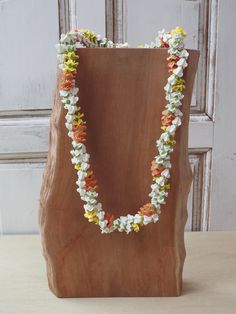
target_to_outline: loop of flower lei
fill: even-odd
[[[171,163],[170,156],[173,151],[173,147],[176,143],[174,139],[177,128],[181,125],[181,121],[182,113],[179,108],[182,104],[181,101],[184,97],[183,92],[185,88],[185,82],[183,78],[183,70],[187,65],[188,52],[184,48],[184,39],[186,35],[185,31],[181,27],[177,27],[169,32],[162,31],[158,33],[156,40],[149,45],[141,46],[144,48],[167,48],[169,55],[167,59],[168,71],[169,75],[167,84],[164,88],[167,102],[165,109],[162,113],[161,124],[162,133],[160,137],[156,142],[158,152],[151,164],[151,171],[153,179],[153,184],[151,185],[150,202],[141,207],[138,212],[134,215],[121,216],[115,219],[110,213],[104,211],[101,204],[98,200],[98,188],[97,181],[89,162],[90,156],[87,152],[85,143],[86,141],[86,122],[80,108],[77,104],[79,100],[78,93],[79,89],[76,86],[75,80],[79,63],[79,57],[77,48],[96,47],[123,48],[129,46],[126,44],[116,44],[88,30],[73,30],[66,34],[61,36],[60,42],[57,46],[58,51],[59,67],[63,72],[62,79],[60,83],[60,94],[62,103],[67,111],[65,124],[68,131],[68,135],[72,140],[73,151],[71,149],[72,163],[77,171],[77,190],[81,198],[84,202],[85,217],[99,226],[102,233],[110,233],[116,230],[127,233],[140,231],[140,227],[159,220],[159,215],[161,212],[161,205],[166,203],[165,201],[168,195]]]

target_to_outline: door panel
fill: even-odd
[[[56,64],[55,45],[58,41],[59,34],[58,15],[58,2],[54,0],[49,1],[45,0],[14,0],[10,1],[0,1],[0,35],[1,39],[0,60],[0,179],[0,233],[34,233],[38,231],[38,221],[37,216],[40,186],[48,148],[48,131],[50,110],[53,102],[56,80],[56,74],[57,68]]]
[[[1,201],[0,222],[0,233],[34,233],[38,232],[38,214],[39,194],[39,190],[41,183],[43,170],[45,163],[45,159],[33,158],[22,159],[16,160],[15,158],[12,160],[1,160],[0,167],[0,197]]]
[[[0,38],[5,40],[1,40],[0,61],[0,114],[3,115],[5,111],[39,110],[51,108],[53,101],[53,91],[55,87],[55,78],[56,64],[54,43],[58,37],[58,12],[57,1],[37,0],[15,0],[11,1],[0,1]]]

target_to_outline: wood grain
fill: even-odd
[[[192,177],[187,154],[188,138],[189,109],[194,79],[197,67],[199,52],[190,49],[189,65],[185,72],[186,90],[182,108],[184,114],[183,123],[176,133],[177,144],[172,155],[171,186],[167,204],[163,207],[159,222],[144,227],[139,233],[125,234],[117,232],[107,235],[101,234],[97,226],[87,221],[83,216],[83,205],[76,190],[76,173],[70,161],[71,144],[65,126],[65,112],[57,92],[51,118],[50,147],[41,191],[40,210],[40,225],[44,254],[46,261],[49,286],[58,297],[100,297],[123,296],[177,296],[181,294],[183,265],[185,260],[184,229],[187,217],[186,203]],[[160,118],[166,102],[163,89],[168,76],[166,59],[168,55],[166,49],[80,49],[80,62],[78,78],[80,89],[80,103],[88,124],[88,151],[91,155],[91,163],[98,180],[100,199],[104,208],[117,216],[136,212],[140,206],[148,202],[151,179],[150,167],[151,161],[156,154],[155,141],[160,135]]]

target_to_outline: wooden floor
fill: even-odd
[[[58,299],[50,292],[47,285],[44,260],[41,254],[41,248],[39,236],[1,236],[0,241],[0,314],[52,314],[56,313],[83,314],[142,314],[173,314],[177,313],[186,314],[223,314],[236,314],[236,232],[220,232],[194,233],[185,233],[187,255],[184,270],[183,296],[168,298],[117,298],[75,299]]]

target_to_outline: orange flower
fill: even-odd
[[[62,77],[62,80],[60,84],[60,88],[65,90],[69,90],[73,88],[74,88],[75,84],[74,78],[75,80],[75,75],[71,73],[65,72],[64,73]]]
[[[87,176],[85,179],[85,185],[86,191],[95,190],[98,188],[97,183],[97,182],[93,173],[90,174],[92,175]]]
[[[168,73],[172,73],[174,69],[178,67],[176,63],[174,62],[176,61],[173,61],[168,63],[168,69],[169,67]]]
[[[165,126],[169,126],[173,123],[172,122],[175,118],[176,117],[172,114],[168,115],[163,115],[161,119],[162,121],[162,125]]]
[[[74,134],[73,140],[83,142],[87,141],[86,140],[86,133],[85,131],[87,127],[85,126],[87,125],[80,125],[82,124],[74,126],[73,127],[73,136]]]
[[[60,85],[60,89],[67,90],[73,89],[75,85],[75,83],[73,81],[65,80],[66,81],[62,81]]]
[[[73,126],[73,131],[82,130],[80,131],[85,131],[87,128],[87,126],[83,124],[81,124]]]
[[[180,58],[177,56],[172,55],[170,56],[166,59],[168,62],[175,62],[179,61]]]
[[[161,39],[162,45],[164,48],[169,48],[169,44],[163,41],[162,37]]]
[[[162,171],[164,170],[163,166],[159,166],[159,168],[153,159],[152,163],[151,168],[152,175],[153,177],[160,176]]]
[[[105,220],[107,220],[108,221],[107,226],[107,227],[111,227],[112,223],[114,219],[114,216],[106,212],[104,216]]]
[[[75,79],[75,74],[67,72],[64,72],[63,75],[62,79],[65,80],[71,80]]]
[[[145,204],[142,208],[141,206],[139,213],[142,215],[149,216],[153,216],[151,215],[155,214],[156,211],[154,207],[151,203],[149,203]]]

